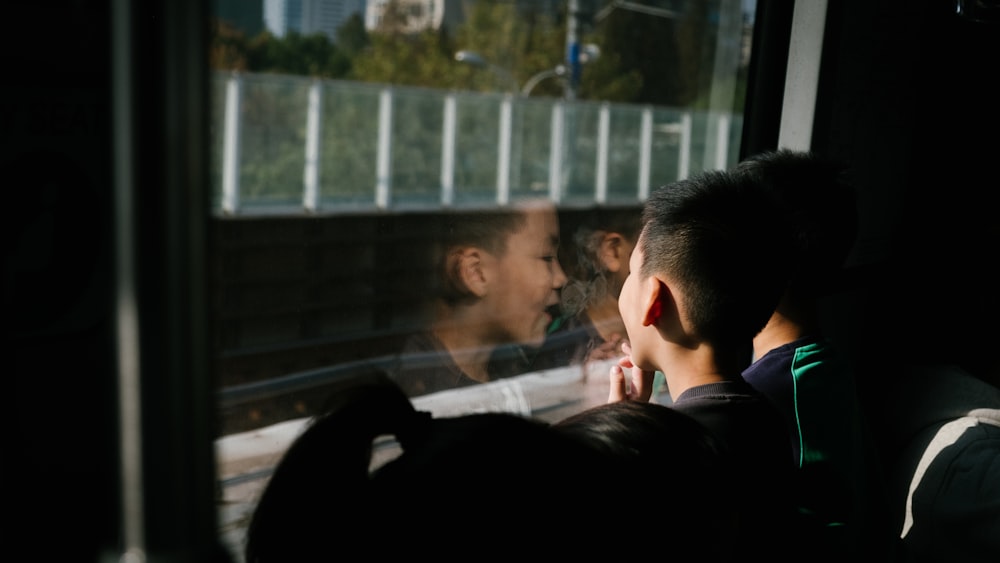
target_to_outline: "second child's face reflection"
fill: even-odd
[[[485,298],[488,303],[496,342],[516,343],[539,345],[543,342],[547,328],[552,319],[547,309],[559,302],[558,291],[568,280],[557,258],[559,239],[559,223],[555,208],[543,205],[527,209],[527,220],[524,228],[508,238],[505,253],[500,257],[489,255],[489,270],[494,279]]]

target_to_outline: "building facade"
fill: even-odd
[[[264,0],[264,19],[267,29],[277,37],[283,37],[292,31],[302,35],[324,34],[335,43],[337,36],[337,30],[354,14],[364,15],[366,10],[366,0]]]
[[[399,25],[393,23],[388,11],[394,6],[400,10],[400,15],[403,22],[401,31],[408,33],[414,33],[427,29],[439,29],[443,26],[447,29],[452,30],[465,19],[465,6],[469,0],[369,0],[365,12],[365,25],[368,30],[384,29],[386,25]]]

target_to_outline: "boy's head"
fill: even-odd
[[[584,542],[565,542],[571,537],[555,535],[556,529],[578,532],[578,528],[546,510],[530,510],[512,515],[505,505],[521,501],[550,503],[551,507],[577,516],[590,507],[605,512],[617,505],[617,498],[595,498],[578,484],[605,478],[621,483],[629,477],[626,464],[583,441],[553,429],[547,424],[512,413],[477,413],[438,418],[416,410],[404,392],[379,372],[344,383],[322,413],[311,419],[282,456],[251,514],[244,553],[247,563],[328,560],[350,541],[365,549],[374,546],[382,553],[410,557],[430,549],[440,558],[462,560],[482,549],[484,534],[510,529],[519,541],[505,541],[491,548],[491,554],[510,558],[538,545],[522,543],[531,540],[567,553],[592,548]],[[394,437],[400,452],[387,461],[376,465],[372,456],[383,437]],[[444,529],[456,536],[444,542],[429,541]]]
[[[554,430],[578,437],[599,450],[622,460],[632,481],[661,483],[670,489],[671,509],[658,516],[658,524],[690,543],[699,545],[698,561],[734,561],[739,547],[731,539],[739,532],[741,508],[734,500],[738,486],[731,476],[731,461],[725,444],[705,426],[680,410],[652,402],[629,400],[611,402],[586,409],[551,424]]]
[[[558,302],[558,290],[568,281],[558,261],[559,222],[554,203],[544,200],[526,200],[498,210],[457,213],[451,217],[445,233],[441,262],[442,286],[441,299],[452,311],[464,309],[476,311],[472,319],[480,326],[469,328],[489,338],[484,345],[517,343],[539,345],[552,318],[547,310]]]
[[[643,350],[643,338],[636,338],[642,327],[657,325],[658,338],[672,339],[682,346],[694,347],[706,342],[720,350],[746,347],[768,321],[789,281],[793,254],[790,231],[784,216],[762,189],[747,177],[720,171],[709,171],[697,176],[661,187],[650,195],[643,208],[643,228],[631,261],[631,272],[622,292],[620,310],[628,330],[634,360],[648,359]]]
[[[856,194],[843,164],[809,152],[781,149],[757,154],[743,161],[734,168],[735,173],[747,175],[778,201],[790,219],[795,239],[798,267],[794,274],[792,286],[797,294],[807,297],[817,297],[835,289],[832,284],[838,280],[857,237],[859,225]]]
[[[560,249],[563,265],[572,280],[563,290],[561,307],[563,312],[574,315],[594,304],[609,298],[616,299],[629,272],[629,259],[641,228],[641,215],[638,209],[629,207],[620,209],[600,208],[593,210],[580,219],[580,223],[570,234],[571,244]]]

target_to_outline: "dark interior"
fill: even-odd
[[[153,0],[136,3],[97,0],[12,4],[0,54],[6,74],[0,165],[5,188],[4,253],[7,264],[19,256],[44,256],[50,265],[43,271],[5,271],[2,324],[9,354],[4,425],[10,440],[2,458],[2,497],[10,515],[3,542],[6,552],[46,556],[51,561],[89,561],[118,552],[122,525],[130,519],[120,499],[118,344],[114,312],[123,233],[132,226],[139,333],[145,534],[150,553],[165,561],[222,561],[216,541],[212,441],[218,430],[215,391],[223,362],[212,355],[218,326],[233,321],[212,308],[212,264],[230,250],[207,214],[206,69],[207,6],[195,0]],[[831,299],[830,330],[850,342],[873,412],[891,400],[894,362],[907,355],[958,362],[983,375],[997,374],[998,298],[995,158],[1000,155],[997,56],[1000,51],[1000,19],[996,2],[865,0],[832,0],[830,4],[812,149],[850,161],[861,192],[861,236],[842,293]],[[792,2],[760,0],[757,45],[746,117],[744,154],[775,146]],[[45,239],[23,229],[41,212],[52,214],[54,228]],[[133,21],[131,37],[115,32],[118,17]],[[323,243],[337,244],[335,235],[314,224]],[[343,351],[326,348],[315,353],[328,359]],[[278,226],[308,237],[305,226]],[[388,218],[387,232],[407,227]],[[132,190],[116,190],[120,178]]]

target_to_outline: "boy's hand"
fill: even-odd
[[[649,401],[652,395],[652,390],[655,372],[640,369],[633,364],[631,358],[631,349],[628,342],[623,342],[621,348],[625,356],[619,359],[618,364],[610,368],[610,386],[608,403],[626,400]],[[626,369],[629,373],[626,378]]]

